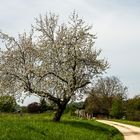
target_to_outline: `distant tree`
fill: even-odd
[[[39,113],[40,111],[40,107],[39,103],[35,102],[32,103],[27,106],[27,108],[29,113]]]
[[[86,98],[84,106],[85,107],[85,111],[88,113],[92,114],[96,114],[105,113],[105,111],[103,109],[103,105],[102,98],[93,94],[91,95],[90,95]]]
[[[86,110],[95,113],[99,113],[99,112],[107,115],[108,117],[112,108],[113,112],[114,110],[115,105],[112,104],[116,104],[118,103],[116,102],[123,101],[125,98],[126,100],[127,89],[120,81],[117,77],[111,76],[113,77],[107,77],[98,79],[90,93],[86,100]],[[121,99],[119,100],[115,100],[116,99]],[[114,103],[113,102],[114,100]],[[118,113],[119,115],[119,112]]]
[[[110,116],[117,119],[121,119],[124,115],[125,114],[124,101],[122,99],[118,98],[114,98],[112,102],[111,111],[110,112]]]
[[[57,106],[57,110],[53,119],[55,121],[59,121],[69,101],[73,98],[82,97],[81,95],[85,94],[84,90],[86,89],[88,85],[92,82],[94,77],[104,72],[108,68],[108,64],[105,60],[100,57],[101,50],[97,50],[94,46],[96,36],[92,32],[92,27],[87,24],[74,12],[70,17],[68,23],[64,24],[59,24],[58,20],[58,16],[54,14],[46,15],[44,17],[40,16],[40,17],[36,19],[36,23],[33,27],[30,34],[26,33],[20,34],[17,39],[10,36],[0,31],[0,37],[6,45],[4,50],[0,52],[0,74],[1,80],[0,85],[6,92],[19,93],[35,94],[41,97],[46,98],[54,102]]]
[[[69,113],[68,112],[72,115],[76,115],[75,112],[77,109],[81,110],[79,109],[84,109],[84,102],[80,101],[82,102],[72,102],[67,105],[67,109],[66,107],[65,113]]]
[[[130,99],[127,100],[126,107],[126,118],[129,120],[140,121],[140,95],[136,96],[134,98]]]
[[[84,102],[82,101],[80,102],[72,102],[69,104],[67,105],[75,107],[77,109],[83,109],[84,107]]]
[[[12,96],[0,96],[0,112],[14,112],[15,110],[15,108],[17,104],[15,98]]]

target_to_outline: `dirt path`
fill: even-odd
[[[140,140],[140,128],[138,127],[133,126],[129,125],[116,122],[104,120],[96,120],[98,121],[102,123],[103,123],[113,126],[119,130],[124,136],[124,139],[127,140]]]

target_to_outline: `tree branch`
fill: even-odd
[[[21,81],[25,82],[26,84],[25,80],[22,80],[24,79],[19,76],[13,73],[7,72],[5,73],[15,77],[16,78]]]
[[[60,104],[61,102],[61,100],[60,99],[53,96],[49,93],[47,92],[34,90],[32,89],[29,90],[31,91],[29,92],[34,93],[40,96],[46,97],[50,100],[57,104]]]
[[[45,77],[48,75],[52,75],[56,77],[62,81],[68,84],[68,81],[67,81],[58,75],[52,72],[47,72],[49,73],[45,74],[42,76],[41,77],[39,81],[40,81]]]
[[[81,88],[87,85],[88,84],[92,83],[88,81],[84,83],[77,87],[75,88],[77,89]]]

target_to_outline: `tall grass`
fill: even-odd
[[[52,122],[50,119],[52,118],[52,114],[38,114],[34,115],[26,114],[22,116],[10,114],[0,114],[0,140],[122,140],[123,138],[121,134],[114,128],[113,127],[102,124],[93,120],[86,120],[74,117],[69,117],[71,116],[66,115],[63,117],[61,122],[59,123]]]
[[[114,121],[126,124],[133,125],[139,127],[140,127],[140,121],[133,121],[125,120],[121,120],[113,119],[113,121]]]

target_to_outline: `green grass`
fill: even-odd
[[[114,121],[126,124],[133,125],[139,127],[140,127],[140,121],[133,121],[125,120],[121,120],[113,119],[113,121]]]
[[[51,121],[52,115],[44,114],[38,114],[34,115],[26,114],[21,117],[19,115],[9,114],[0,114],[0,140],[123,140],[123,136],[119,132],[119,131],[112,127],[95,121],[93,120],[84,120],[79,118],[71,117],[67,115],[64,115],[61,122],[60,123],[56,123]]]

